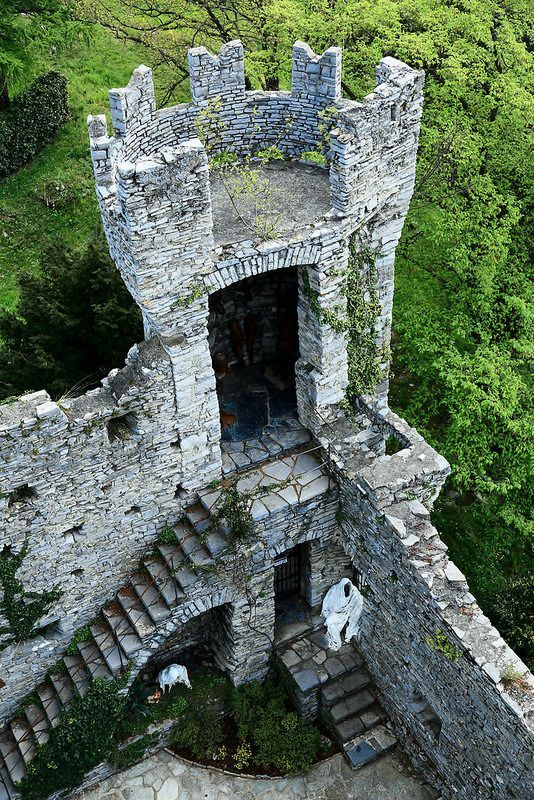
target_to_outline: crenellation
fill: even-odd
[[[194,105],[201,105],[214,98],[229,98],[239,100],[243,96],[245,89],[244,58],[243,46],[239,40],[234,40],[223,45],[220,50],[218,56],[214,56],[205,47],[197,47],[189,50],[188,55],[191,95]]]

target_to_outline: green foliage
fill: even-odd
[[[172,546],[172,545],[176,545],[177,541],[176,534],[174,530],[171,526],[165,526],[162,530],[158,537],[157,542],[160,544]]]
[[[71,640],[65,651],[66,655],[76,655],[78,652],[78,643],[82,643],[89,640],[92,635],[88,625],[76,630]]]
[[[350,240],[346,284],[348,335],[347,349],[348,353],[348,372],[349,382],[346,393],[348,401],[353,401],[362,394],[375,392],[377,385],[383,377],[383,365],[387,360],[389,354],[376,343],[376,326],[380,308],[376,286],[376,271],[374,265],[374,255],[355,233]]]
[[[94,238],[80,254],[61,243],[49,250],[42,258],[42,275],[23,274],[19,277],[20,299],[16,312],[4,312],[0,317],[0,336],[4,343],[0,350],[0,396],[6,396],[44,387],[56,398],[74,387],[81,391],[87,382],[94,381],[114,367],[122,365],[125,354],[134,342],[143,338],[142,329],[138,312],[123,284],[101,241]]]
[[[148,734],[141,737],[135,741],[121,748],[117,748],[110,758],[110,763],[119,770],[124,770],[132,766],[137,762],[144,758],[147,749],[158,737],[154,734]]]
[[[34,629],[36,624],[50,607],[54,603],[61,597],[62,593],[59,589],[48,590],[41,593],[26,591],[16,575],[29,551],[29,545],[26,540],[18,554],[14,554],[7,548],[0,552],[0,585],[2,592],[2,599],[0,603],[0,615],[6,619],[8,624],[0,629],[0,651],[14,642],[21,642],[32,638],[39,632]]]
[[[349,381],[346,393],[349,406],[363,393],[372,393],[383,376],[383,364],[387,359],[388,353],[378,346],[376,340],[376,326],[380,308],[376,287],[376,274],[373,255],[365,243],[354,233],[349,244],[349,261],[345,272],[342,291],[346,298],[346,309],[326,309],[321,306],[318,292],[312,288],[308,271],[303,270],[303,291],[308,300],[311,310],[321,323],[329,325],[336,333],[347,332],[348,370]]]
[[[114,749],[118,725],[124,711],[124,699],[119,695],[117,682],[100,679],[95,679],[84,696],[76,698],[70,706],[63,711],[58,725],[54,727],[46,744],[39,747],[35,757],[29,766],[27,776],[16,786],[23,800],[43,800],[56,791],[73,789],[81,783],[86,772],[108,757]]]
[[[314,150],[307,150],[301,152],[301,160],[312,163],[319,166],[324,166],[327,164],[327,160],[325,156],[321,153]]]
[[[221,527],[228,532],[228,541],[231,546],[239,542],[245,542],[253,536],[254,530],[253,518],[250,510],[252,497],[250,492],[240,492],[237,485],[237,480],[230,480],[222,490],[220,498],[212,515],[210,529],[217,529]]]
[[[440,653],[446,657],[450,661],[455,662],[459,661],[463,656],[463,652],[457,648],[451,643],[446,635],[439,629],[435,631],[435,636],[427,636],[425,642],[430,649]]]
[[[139,680],[135,680],[131,686],[126,697],[125,704],[125,709],[126,717],[132,719],[136,722],[153,719],[153,709],[147,700],[151,694],[151,689]]]
[[[71,0],[0,0],[0,109],[9,104],[9,97],[26,85],[39,73],[44,71],[48,53],[62,48],[83,27],[72,21],[74,4]]]
[[[55,71],[40,77],[22,94],[15,99],[5,111],[0,111],[0,179],[16,171],[39,152],[57,133],[68,117],[68,101],[66,79]]]
[[[180,715],[179,723],[174,731],[172,739],[174,745],[181,749],[185,749],[198,759],[213,758],[221,746],[224,738],[223,725],[223,714],[232,690],[227,678],[221,674],[206,672],[195,677],[192,683],[192,690],[186,690],[185,698],[186,704]]]
[[[234,715],[238,726],[238,735],[242,742],[251,742],[255,752],[254,761],[262,769],[274,769],[283,773],[298,773],[309,769],[317,757],[320,750],[320,736],[319,731],[286,707],[286,694],[282,685],[274,682],[267,682],[262,685],[256,682],[243,685],[235,690],[233,702]]]

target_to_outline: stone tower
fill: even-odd
[[[235,40],[223,46],[217,58],[201,47],[189,51],[191,103],[156,110],[151,70],[139,67],[126,88],[110,91],[112,135],[103,116],[89,118],[90,141],[99,202],[110,251],[131,294],[142,311],[147,336],[158,336],[170,358],[175,389],[175,421],[182,457],[184,487],[189,488],[219,476],[221,464],[219,411],[208,343],[208,299],[211,293],[245,278],[291,266],[299,271],[298,320],[299,357],[296,367],[299,419],[309,428],[316,429],[327,410],[342,400],[347,383],[346,334],[327,324],[328,313],[342,309],[346,301],[341,288],[349,259],[349,244],[355,230],[374,254],[374,283],[379,305],[375,328],[377,350],[386,354],[390,336],[394,256],[413,189],[417,146],[422,103],[423,74],[388,56],[378,64],[376,89],[359,104],[341,98],[341,50],[333,47],[317,57],[304,42],[293,47],[292,92],[245,91],[243,45]],[[221,213],[211,189],[207,153],[199,138],[199,118],[213,123],[209,108],[216,108],[221,135],[215,146],[243,158],[251,154],[251,130],[255,130],[252,151],[277,146],[286,158],[297,159],[324,144],[325,119],[336,119],[327,144],[329,170],[316,168],[322,179],[323,204],[314,214],[293,224],[293,208],[286,208],[280,231],[268,242],[244,230],[231,242],[214,233],[214,218]],[[387,407],[387,363],[382,363],[383,380],[376,386],[374,401],[378,410]],[[293,203],[301,204],[315,189],[312,178]]]

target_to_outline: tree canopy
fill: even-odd
[[[44,252],[39,275],[24,273],[19,277],[20,297],[17,312],[4,312],[0,317],[0,336],[3,342],[0,352],[0,391],[3,397],[18,395],[24,392],[45,388],[56,398],[70,392],[80,394],[113,368],[122,366],[128,349],[143,338],[140,316],[100,238],[94,238],[81,253],[60,243]]]

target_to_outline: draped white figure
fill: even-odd
[[[321,612],[325,620],[328,648],[332,650],[339,650],[342,645],[341,633],[346,625],[345,641],[348,642],[359,633],[363,608],[364,597],[349,579],[344,578],[330,588],[324,598]]]

